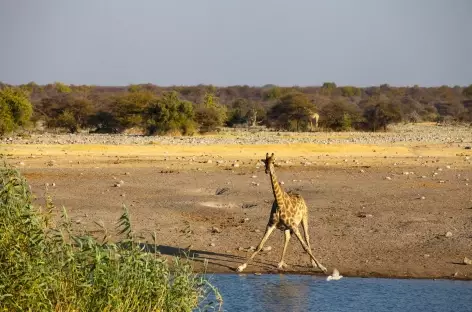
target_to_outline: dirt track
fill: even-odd
[[[314,253],[329,270],[336,267],[346,276],[449,277],[472,279],[472,265],[462,265],[464,257],[472,258],[472,181],[471,152],[461,146],[449,144],[381,145],[376,147],[355,145],[331,146],[328,153],[315,145],[227,146],[208,146],[185,150],[175,146],[127,146],[29,145],[0,145],[10,163],[18,166],[31,185],[41,205],[46,182],[56,205],[65,205],[78,230],[97,231],[94,221],[101,220],[112,231],[125,203],[129,208],[134,227],[150,244],[152,231],[156,232],[160,253],[174,256],[189,247],[197,268],[202,269],[204,260],[208,261],[208,272],[232,272],[250,253],[238,249],[257,245],[263,234],[273,198],[268,178],[262,167],[257,168],[258,159],[263,158],[266,152],[274,152],[279,155],[277,173],[286,190],[296,190],[304,197],[310,208],[310,235]],[[276,230],[265,245],[273,247],[271,251],[260,253],[244,272],[275,272],[283,244],[283,234]],[[296,239],[292,238],[286,258],[289,272],[312,273],[307,256]],[[228,188],[222,195],[216,195],[217,189]],[[120,179],[124,182],[120,187],[113,187]],[[213,234],[212,227],[216,227],[222,232]]]

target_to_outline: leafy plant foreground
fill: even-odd
[[[88,235],[74,235],[65,208],[62,212],[60,223],[54,224],[53,213],[56,209],[49,198],[45,209],[36,209],[32,204],[32,195],[26,182],[17,171],[6,167],[0,168],[0,311],[191,311],[197,309],[214,309],[219,305],[215,301],[204,307],[200,306],[203,301],[208,302],[207,296],[213,293],[221,304],[221,297],[213,286],[201,276],[194,274],[188,261],[176,259],[174,265],[169,265],[166,260],[157,254],[143,252],[133,234],[129,215],[125,207],[124,212],[118,222],[118,232],[126,237],[118,243],[109,243],[106,229],[102,228],[104,233],[103,241],[99,241]]]

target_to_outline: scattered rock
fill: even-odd
[[[239,163],[234,163],[233,162],[232,167],[238,168],[240,166]]]
[[[221,233],[221,229],[220,229],[217,227],[212,227],[212,228],[211,232],[214,233]]]
[[[425,200],[427,198],[425,196],[421,196],[420,198],[421,200]]]
[[[466,265],[472,265],[472,260],[466,257],[464,257],[463,263]]]
[[[360,218],[369,218],[373,217],[373,215],[368,213],[362,212],[360,212],[356,215]]]
[[[224,187],[222,188],[218,188],[215,193],[217,195],[221,195],[226,193],[230,190],[229,189],[228,187]]]
[[[213,242],[209,244],[209,246],[214,247],[215,246],[215,242],[214,244]]]
[[[453,236],[452,232],[449,231],[445,233],[445,237],[449,238]]]
[[[388,180],[392,180],[392,178],[388,176],[384,179]]]
[[[258,205],[255,203],[244,203],[242,206],[243,209],[246,209],[255,207]]]
[[[267,247],[263,247],[262,250],[264,252],[268,252],[272,250],[272,247],[270,246],[265,246]]]
[[[212,160],[210,159],[206,161],[206,163],[211,164],[212,162]]]

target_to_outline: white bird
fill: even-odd
[[[332,275],[331,275],[327,277],[327,281],[334,280],[338,280],[342,278],[343,277],[335,267],[333,270],[333,271]]]

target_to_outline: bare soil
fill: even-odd
[[[415,142],[397,145],[387,144],[366,145],[352,144],[321,146],[315,144],[233,145],[208,145],[195,147],[132,145],[114,146],[110,145],[0,144],[0,149],[9,163],[17,166],[30,183],[38,204],[43,205],[46,186],[56,205],[66,207],[77,231],[90,231],[98,236],[102,235],[95,221],[102,222],[112,233],[124,204],[129,208],[135,232],[143,237],[142,242],[152,244],[151,233],[156,232],[159,252],[170,258],[187,252],[194,261],[196,271],[231,272],[251,254],[245,250],[258,244],[264,233],[273,199],[269,178],[258,161],[268,152],[278,155],[277,175],[285,190],[298,191],[305,199],[310,209],[309,230],[314,255],[330,270],[337,267],[343,276],[365,276],[472,279],[472,265],[463,264],[464,257],[472,258],[472,152],[457,144]],[[274,231],[267,243],[271,250],[260,253],[244,272],[276,273],[283,245],[283,232]],[[313,269],[299,242],[293,236],[285,260],[289,267],[284,273],[320,274]]]

